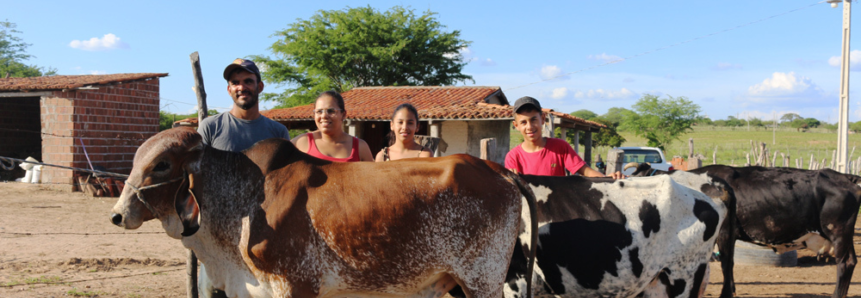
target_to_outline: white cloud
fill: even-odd
[[[634,99],[638,97],[638,94],[626,88],[618,90],[592,89],[587,91],[578,91],[574,93],[574,97],[578,99],[606,99],[615,100]]]
[[[458,49],[458,52],[454,53],[447,53],[443,54],[444,57],[450,59],[454,59],[459,57],[465,62],[469,62],[475,59],[473,51],[470,48],[466,47],[462,47]]]
[[[562,87],[560,88],[556,88],[552,90],[550,97],[554,99],[562,99],[568,96],[569,92],[568,88]]]
[[[89,74],[94,75],[98,75],[107,74],[107,72],[102,70],[93,70],[89,71]]]
[[[480,63],[483,66],[496,66],[496,62],[489,58],[485,58],[487,59],[482,59]]]
[[[852,50],[849,55],[850,65],[850,69],[854,71],[861,70],[861,50]],[[841,56],[832,56],[828,61],[829,65],[837,67],[841,67]]]
[[[741,69],[743,68],[741,64],[726,63],[722,62],[716,65],[716,66],[712,69],[721,71],[724,70],[732,70]]]
[[[540,78],[544,80],[557,79],[568,79],[569,77],[563,74],[563,70],[557,66],[553,65],[549,65],[547,66],[543,66],[540,70],[539,74]]]
[[[620,62],[624,60],[623,58],[615,55],[609,55],[605,53],[601,53],[603,54],[593,55],[589,55],[587,58],[591,60],[595,60],[602,61],[610,63]]]
[[[129,45],[122,41],[115,35],[111,33],[107,33],[101,38],[94,37],[88,40],[74,40],[70,42],[69,46],[73,48],[78,49],[89,51],[98,51],[118,49],[125,49],[129,48]]]
[[[774,72],[771,78],[767,78],[761,83],[752,86],[748,88],[748,94],[755,97],[787,97],[798,96],[813,93],[817,93],[821,94],[822,90],[809,78],[797,75],[793,72],[786,73],[778,72]]]

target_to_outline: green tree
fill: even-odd
[[[792,122],[795,120],[799,119],[803,119],[801,116],[795,113],[787,113],[783,115],[782,115],[780,119],[781,122]]]
[[[198,114],[197,112],[190,114],[177,114],[164,111],[159,111],[159,131],[170,129],[175,121],[181,120],[189,118],[197,118]],[[218,110],[213,109],[208,110],[208,115],[210,116],[218,114]]]
[[[586,120],[590,120],[599,116],[595,113],[589,110],[585,109],[582,109],[571,113],[569,114]]]
[[[856,133],[861,132],[861,121],[860,121],[849,124],[849,128],[850,130],[856,132]]]
[[[600,117],[618,125],[630,114],[636,113],[628,109],[620,107],[611,108],[603,115]]]
[[[31,45],[24,42],[20,37],[15,35],[22,32],[15,29],[17,24],[7,21],[0,22],[0,78],[4,78],[8,75],[12,77],[33,77],[56,74],[56,69],[39,67],[34,65],[27,65],[22,62],[35,57],[26,53],[26,49]]]
[[[807,124],[808,129],[809,128],[815,128],[820,126],[820,121],[814,118],[806,118],[802,120]]]
[[[658,96],[647,94],[637,101],[633,107],[637,113],[626,118],[622,125],[633,131],[639,136],[646,138],[649,146],[657,147],[663,150],[675,140],[683,133],[692,130],[691,126],[696,120],[700,111],[700,107],[684,97],[679,97],[675,98],[670,96],[662,100]]]
[[[439,23],[434,13],[429,11],[419,16],[410,9],[395,7],[385,12],[380,12],[370,7],[360,7],[341,10],[320,11],[308,20],[299,20],[273,35],[280,38],[269,48],[276,57],[256,56],[251,58],[263,65],[263,77],[266,82],[289,87],[281,94],[265,93],[261,99],[279,101],[279,108],[311,103],[320,92],[328,90],[343,92],[356,87],[373,86],[453,85],[459,82],[472,81],[472,77],[461,73],[467,62],[459,52],[471,43],[460,38],[460,31],[445,31],[445,26]]]

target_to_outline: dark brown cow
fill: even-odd
[[[169,236],[179,239],[206,264],[205,272],[215,288],[224,289],[229,297],[367,297],[371,296],[410,297],[439,297],[458,284],[472,297],[497,297],[501,295],[506,272],[518,233],[521,211],[521,195],[527,196],[532,218],[536,218],[534,196],[518,177],[497,164],[462,155],[443,158],[406,160],[387,163],[334,163],[314,158],[297,150],[288,140],[276,139],[262,141],[243,153],[223,152],[204,145],[197,133],[189,129],[173,129],[157,134],[138,149],[127,186],[113,210],[112,222],[128,229],[138,228],[145,220],[159,218]],[[533,239],[537,234],[537,223],[533,222]]]

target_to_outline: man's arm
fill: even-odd
[[[588,177],[607,177],[607,176],[597,171],[586,165],[584,165],[576,172],[583,176]],[[613,173],[608,177],[610,177],[614,179],[621,179],[626,177],[620,172],[618,171]]]

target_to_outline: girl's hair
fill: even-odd
[[[415,117],[418,128],[419,119],[418,115],[417,110],[414,106],[409,103],[404,103],[397,106],[394,111],[391,117],[392,122],[394,119],[396,114],[402,109],[406,109]],[[392,146],[396,140],[396,136],[394,131],[390,131],[387,136],[389,140],[389,145],[387,146]]]
[[[345,107],[344,100],[342,96],[337,92],[333,90],[328,90],[330,91],[326,91],[322,92],[315,100],[315,104],[322,96],[327,96],[331,97],[336,100],[336,103],[338,107],[342,112],[346,112]]]

